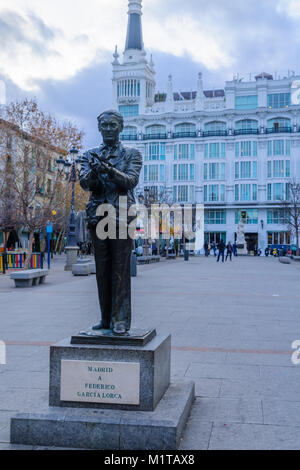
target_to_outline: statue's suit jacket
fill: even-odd
[[[118,210],[119,196],[127,196],[128,200],[128,206],[135,204],[134,189],[138,183],[140,173],[142,166],[142,157],[140,153],[137,149],[126,148],[120,143],[113,151],[114,158],[107,160],[114,168],[114,172],[112,176],[104,174],[97,175],[93,169],[88,165],[92,157],[90,152],[93,152],[105,159],[107,158],[108,150],[105,145],[91,149],[84,154],[82,158],[82,167],[80,175],[80,184],[83,189],[91,192],[90,200],[86,208],[87,217],[90,226],[94,226],[98,223],[99,219],[96,215],[97,208],[100,204],[107,203],[111,204]]]

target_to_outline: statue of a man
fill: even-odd
[[[98,118],[98,127],[103,139],[103,144],[86,152],[83,156],[80,177],[80,184],[83,189],[92,192],[86,208],[89,228],[94,249],[99,299],[101,310],[101,322],[92,328],[94,330],[111,329],[115,335],[123,335],[131,329],[131,286],[130,263],[133,241],[128,235],[126,239],[119,237],[119,196],[127,196],[128,208],[135,203],[133,190],[138,183],[142,164],[142,156],[138,150],[124,147],[119,140],[119,135],[123,129],[123,116],[115,111],[104,111]],[[116,237],[103,239],[98,238],[96,231],[97,225],[101,218],[96,213],[98,207],[102,204],[110,204],[115,208],[117,216],[116,221]]]

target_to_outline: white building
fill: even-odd
[[[126,146],[132,145],[140,149],[144,158],[144,165],[138,189],[141,193],[145,187],[158,192],[163,188],[173,196],[175,202],[203,203],[205,207],[205,231],[207,241],[218,241],[221,237],[233,243],[242,210],[246,212],[246,236],[249,252],[256,247],[263,249],[268,245],[287,244],[291,243],[287,226],[283,224],[280,201],[286,197],[287,183],[293,178],[300,180],[300,104],[294,104],[296,82],[300,77],[288,72],[287,77],[275,79],[271,74],[261,73],[248,82],[237,78],[225,83],[225,88],[217,90],[204,90],[202,73],[199,74],[195,92],[174,92],[170,75],[166,92],[157,94],[155,90],[155,72],[152,57],[148,61],[144,49],[141,18],[142,0],[129,0],[127,39],[122,64],[116,47],[113,64],[113,107],[124,115],[125,127],[122,138]]]

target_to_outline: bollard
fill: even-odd
[[[136,277],[137,275],[137,260],[136,255],[134,251],[132,251],[131,256],[131,262],[130,267],[131,273],[131,277]]]
[[[184,261],[189,261],[189,251],[188,250],[184,250]]]

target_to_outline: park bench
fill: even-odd
[[[151,262],[160,262],[160,256],[156,255],[152,255],[151,258]]]
[[[150,257],[148,256],[141,256],[137,257],[137,263],[140,264],[149,264],[150,262]]]
[[[44,283],[45,279],[48,274],[48,270],[46,269],[35,269],[33,270],[28,270],[11,273],[10,278],[14,280],[15,282],[15,287],[29,287]]]
[[[176,254],[174,253],[169,253],[168,255],[168,259],[176,259]]]

